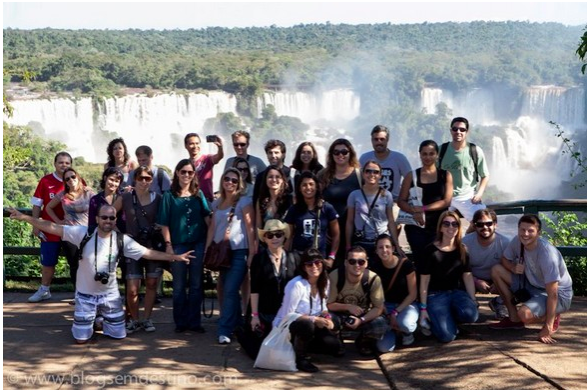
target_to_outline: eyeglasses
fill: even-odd
[[[459,227],[459,223],[455,221],[442,221],[442,226],[445,227],[450,227],[457,228]]]
[[[148,182],[146,183],[152,182],[153,178],[149,176],[140,176],[136,178],[137,181],[141,181]]]
[[[480,228],[486,227],[490,227],[494,225],[494,222],[492,221],[488,221],[486,222],[475,222],[475,227]]]
[[[182,170],[184,169],[180,170],[180,175],[182,175],[193,176],[195,173],[195,171],[191,170]]]
[[[114,216],[107,216],[103,215],[98,217],[100,218],[100,219],[104,221],[108,220],[113,221],[118,217]]]
[[[359,266],[363,266],[366,264],[367,260],[363,259],[348,258],[347,260],[350,265],[354,266],[358,264]]]
[[[233,146],[236,147],[241,147],[243,148],[247,146],[247,144],[245,143],[233,143]]]
[[[318,267],[323,264],[321,259],[317,259],[317,260],[306,262],[304,264],[305,267],[314,267],[314,266]]]
[[[456,132],[464,132],[462,133],[469,131],[465,128],[459,127],[453,127],[452,126],[451,131]]]
[[[376,175],[380,174],[380,170],[374,169],[364,169],[364,173],[367,174],[372,174]]]
[[[69,180],[74,180],[78,177],[76,175],[72,175],[70,176],[65,178],[64,180],[67,182],[71,181]]]
[[[340,149],[342,150],[335,150],[333,151],[333,155],[337,156],[341,155],[345,156],[349,154],[350,153],[349,150],[345,149]]]
[[[264,237],[269,239],[273,239],[274,237],[280,239],[278,238],[282,238],[285,234],[285,233],[281,231],[277,231],[275,232],[269,232],[265,233]]]
[[[223,178],[223,181],[226,183],[238,184],[239,180],[240,179],[229,177],[228,178],[227,176]]]

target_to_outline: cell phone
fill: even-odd
[[[218,136],[214,135],[210,135],[206,136],[206,142],[210,143],[217,142],[218,140]]]

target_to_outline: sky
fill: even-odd
[[[271,2],[175,2],[171,3],[155,2],[60,2],[3,2],[3,27],[30,29],[49,27],[59,29],[174,29],[203,28],[212,26],[231,27],[264,27],[273,25],[286,27],[304,23],[345,23],[349,24],[447,22],[445,21],[467,22],[477,20],[506,21],[557,22],[569,25],[587,25],[587,2],[556,3],[552,2],[488,2],[484,3],[462,2]]]

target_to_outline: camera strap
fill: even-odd
[[[525,284],[526,280],[525,276],[525,272],[523,273],[518,275],[519,283],[521,289],[525,289]],[[525,248],[524,250],[524,246],[521,242],[520,244],[521,248],[520,250],[520,254],[519,263],[523,265],[525,263],[524,254]]]
[[[138,202],[138,199],[135,191],[133,188],[132,193],[132,199],[133,205],[135,209],[135,218],[139,227],[139,231],[140,230],[144,227],[142,227],[140,222],[139,221],[140,218],[138,216],[137,210],[140,210],[141,214],[148,224],[147,213],[143,206]]]
[[[108,274],[112,273],[111,269],[112,249],[112,239],[113,241],[112,234],[113,236],[112,231],[110,234],[109,250],[108,259]],[[97,267],[98,259],[97,255],[98,239],[98,234],[95,234],[95,265],[94,263],[95,268],[95,272],[97,275],[98,271]]]

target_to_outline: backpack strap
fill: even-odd
[[[449,143],[447,142],[442,144],[440,150],[438,160],[438,167],[441,168],[442,168],[442,162],[443,158],[446,153],[448,146]]]
[[[469,148],[469,154],[474,164],[474,169],[475,175],[474,177],[476,182],[479,182],[478,163],[478,154],[476,145],[474,143],[470,143],[468,144]]]
[[[86,245],[88,242],[92,237],[93,236],[97,226],[92,226],[92,227],[88,229],[85,235],[79,245],[77,252],[77,257],[79,261],[83,260],[83,250]]]
[[[118,248],[117,262],[119,262],[123,260],[124,256],[124,238],[125,234],[124,233],[116,232],[117,238],[117,250]]]
[[[157,168],[157,181],[159,188],[162,194],[163,190],[162,186],[163,184],[163,175],[162,168],[158,167]]]
[[[365,271],[363,274],[361,281],[362,288],[366,298],[367,307],[369,307],[371,303],[370,293],[373,282],[374,284],[375,277],[371,278],[369,281],[370,277],[370,273],[369,269],[365,269]]]

